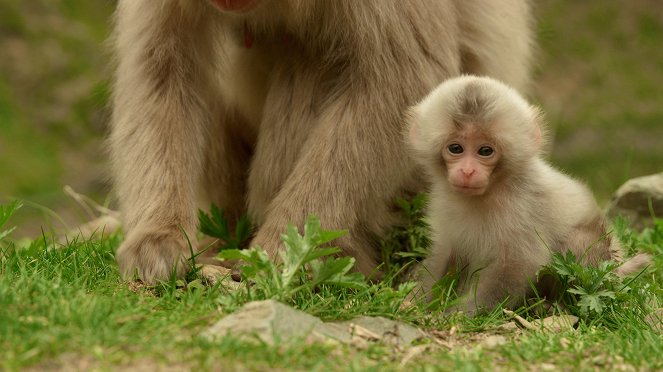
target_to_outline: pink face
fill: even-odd
[[[448,182],[454,191],[463,194],[473,196],[483,195],[486,191],[490,183],[490,177],[500,157],[497,147],[485,136],[477,132],[465,132],[448,140],[442,150],[442,156],[448,171]]]
[[[210,0],[213,4],[223,11],[230,12],[242,13],[247,12],[255,7],[261,0]]]

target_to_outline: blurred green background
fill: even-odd
[[[105,43],[115,0],[0,0],[0,203],[16,196],[30,202],[19,217],[22,234],[37,234],[42,224],[58,229],[65,227],[56,215],[73,227],[87,218],[72,200],[61,189],[67,185],[102,202],[108,198],[109,191],[107,166],[103,138],[107,131],[110,64],[111,56]],[[583,1],[543,0],[534,2],[539,49],[535,67],[533,97],[545,110],[554,134],[554,146],[551,157],[554,164],[589,183],[601,202],[605,203],[616,188],[629,178],[663,171],[663,2],[656,0],[587,0]]]

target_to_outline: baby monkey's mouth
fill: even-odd
[[[477,196],[484,194],[485,190],[485,187],[477,186],[460,185],[456,185],[452,184],[452,187],[455,192],[466,195]]]

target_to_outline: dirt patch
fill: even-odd
[[[95,357],[70,353],[64,354],[57,358],[45,361],[24,369],[26,371],[59,371],[63,372],[76,371],[107,370],[115,370],[145,372],[159,371],[160,372],[172,372],[190,370],[192,367],[182,363],[174,363],[146,358],[140,359],[125,363],[116,363]],[[103,354],[104,350],[97,350],[98,353]]]

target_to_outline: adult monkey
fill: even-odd
[[[531,37],[529,8],[524,0],[131,0],[119,0],[113,45],[119,61],[114,85],[112,130],[110,143],[115,185],[124,219],[126,239],[116,254],[120,269],[125,276],[135,275],[147,282],[168,278],[175,266],[180,276],[185,270],[189,249],[185,235],[194,236],[197,227],[196,204],[202,195],[226,210],[232,218],[247,211],[259,227],[252,242],[274,255],[280,247],[280,234],[288,221],[301,225],[308,214],[317,214],[326,228],[349,228],[349,234],[337,242],[346,254],[356,257],[358,270],[368,274],[378,265],[377,238],[397,220],[390,205],[396,196],[417,190],[422,184],[401,140],[403,109],[416,102],[443,79],[465,73],[494,76],[519,89],[527,84]]]

